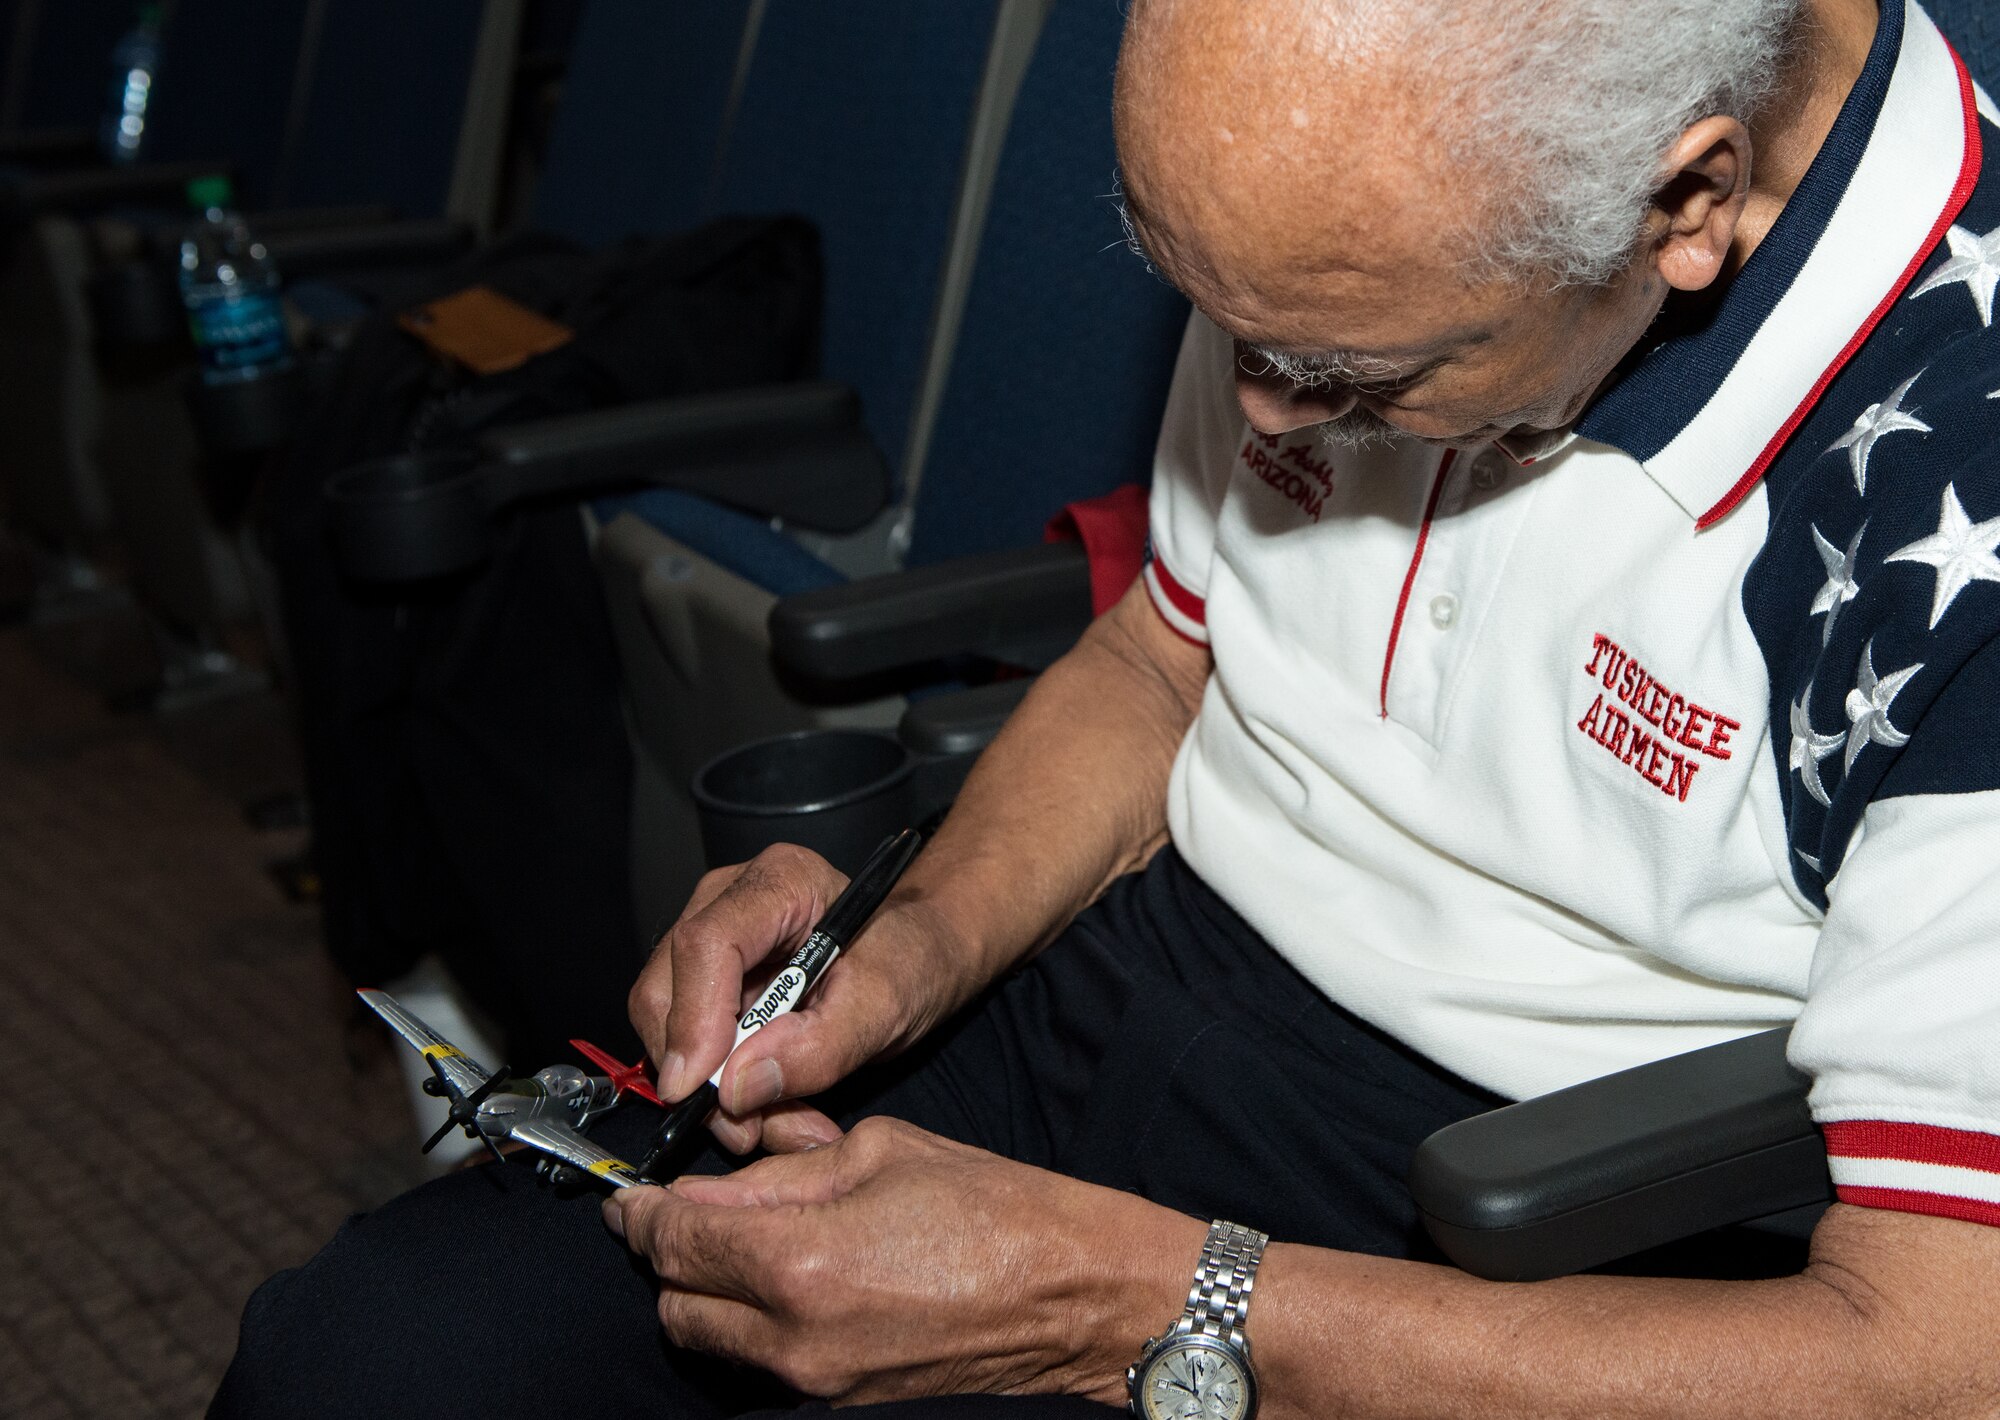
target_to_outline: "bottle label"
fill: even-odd
[[[289,342],[281,303],[275,295],[264,291],[201,298],[191,304],[190,315],[192,335],[205,370],[215,374],[240,375],[260,366],[282,363],[289,355]]]

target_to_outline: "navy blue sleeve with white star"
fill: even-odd
[[[2000,790],[2000,424],[2000,333],[1992,325],[2000,271],[2000,195],[1983,182],[1907,293],[1835,381],[1769,472],[1770,537],[1744,580],[1744,607],[1771,669],[1773,740],[1796,882],[1820,907],[1869,804],[1894,796]]]

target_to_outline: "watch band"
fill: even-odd
[[[1269,1235],[1220,1219],[1212,1221],[1189,1294],[1183,1317],[1189,1330],[1241,1346],[1256,1272]]]

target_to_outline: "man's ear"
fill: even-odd
[[[1664,166],[1669,178],[1655,197],[1651,223],[1654,234],[1654,263],[1662,278],[1675,289],[1692,292],[1707,288],[1723,274],[1750,192],[1752,148],[1747,128],[1735,118],[1711,115],[1687,129],[1665,155]]]

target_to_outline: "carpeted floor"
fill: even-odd
[[[309,1255],[346,1214],[396,1192],[414,1177],[411,1127],[385,1038],[354,1023],[348,997],[321,960],[312,910],[288,903],[263,870],[267,861],[298,849],[298,836],[256,832],[241,813],[245,789],[268,786],[278,760],[247,725],[261,714],[265,741],[283,740],[276,708],[233,703],[162,724],[145,715],[113,715],[73,677],[55,671],[19,629],[0,631],[0,1415],[17,1420],[199,1416],[230,1354],[243,1300],[264,1277]]]

